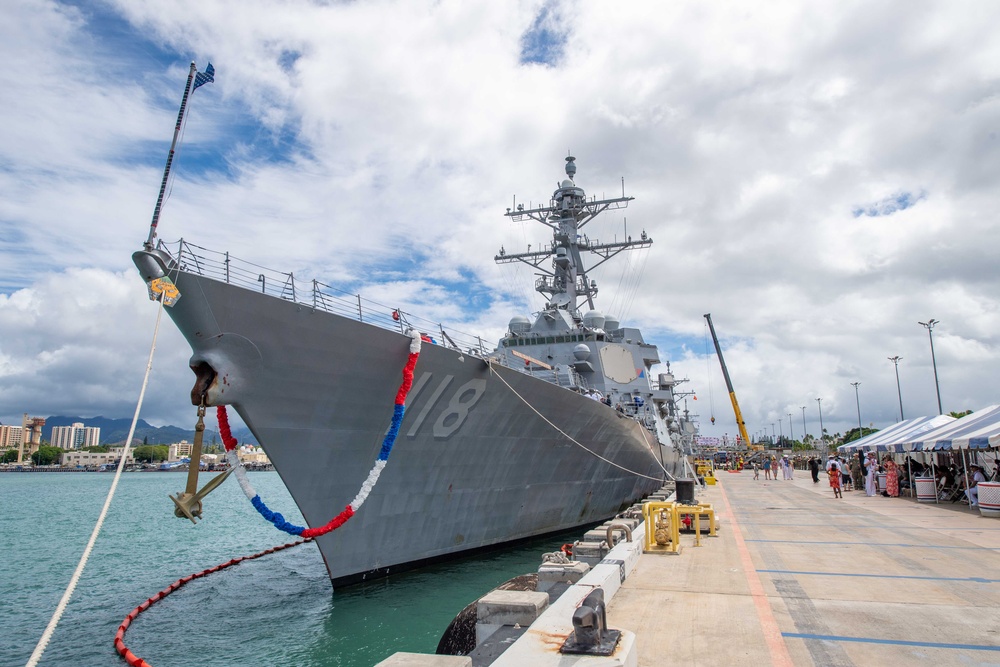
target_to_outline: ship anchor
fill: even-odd
[[[204,418],[206,407],[203,400],[198,409],[198,416],[190,459],[186,490],[169,496],[175,505],[174,515],[180,518],[188,517],[194,524],[201,517],[202,509],[202,499],[221,484],[233,471],[232,467],[211,479],[201,490],[197,490],[199,469],[202,452],[204,430],[205,430]]]

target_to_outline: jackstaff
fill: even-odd
[[[151,250],[156,236],[156,230],[169,178],[170,171],[178,139],[182,126],[188,99],[191,93],[205,83],[214,82],[214,75],[215,71],[213,66],[210,62],[205,71],[201,73],[197,72],[196,63],[192,61],[177,119],[171,146],[169,150],[159,193],[152,218],[149,234],[144,246],[146,250]]]

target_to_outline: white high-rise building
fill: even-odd
[[[83,423],[75,423],[70,426],[58,427],[53,427],[50,440],[51,446],[60,448],[66,450],[81,449],[85,447],[95,446],[99,445],[100,431],[99,427],[85,427]]]

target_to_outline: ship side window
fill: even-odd
[[[545,344],[553,344],[554,342],[554,337],[549,336],[551,337],[545,337]]]

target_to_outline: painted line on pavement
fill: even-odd
[[[973,550],[1000,551],[1000,547],[971,547],[921,544],[889,543],[855,542],[837,541],[814,541],[792,540],[748,539],[747,542],[777,543],[798,544],[833,545],[845,546],[850,545],[870,546],[893,547],[937,549]]]
[[[761,573],[778,574],[823,576],[857,577],[922,580],[943,581],[970,582],[983,583],[1000,583],[999,579],[987,579],[979,577],[942,577],[907,575],[872,574],[862,573],[848,573],[782,570],[760,569],[756,571]]]
[[[856,637],[794,633],[782,633],[783,637],[800,639],[865,643],[933,648],[937,648],[957,650],[969,650],[1000,651],[1000,646],[979,645],[971,644],[957,644],[929,642]]]
[[[793,663],[779,627],[772,611],[759,576],[754,568],[751,556],[743,538],[737,518],[731,507],[723,484],[719,486],[726,511],[730,518],[729,521],[748,583],[750,593],[754,603],[762,629],[762,633],[771,655],[772,664],[778,667],[793,667]]]

